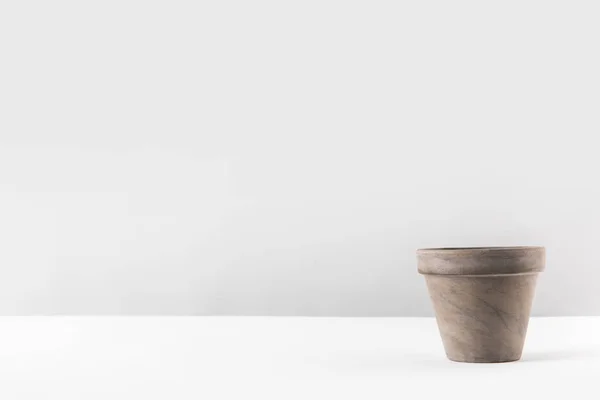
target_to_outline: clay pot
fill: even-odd
[[[545,249],[541,247],[483,247],[481,248],[453,248],[421,249],[417,250],[418,272],[424,275],[428,289],[434,308],[438,326],[447,356],[451,361],[483,363],[506,362],[520,360],[527,329],[537,276],[545,267]]]

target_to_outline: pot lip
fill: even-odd
[[[425,248],[417,250],[418,272],[425,275],[449,275],[478,276],[483,275],[494,276],[538,272],[542,272],[545,268],[545,246],[498,246],[496,247],[461,247]]]
[[[437,253],[450,254],[472,253],[495,252],[529,251],[545,251],[545,246],[484,246],[482,247],[450,247],[428,248],[423,248],[417,249],[417,254],[433,254]]]

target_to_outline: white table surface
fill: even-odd
[[[433,318],[333,318],[263,317],[0,317],[0,400],[36,399],[279,399],[408,399],[431,398],[493,399],[542,398],[547,395],[563,399],[600,398],[600,317],[535,318],[531,320],[523,358],[521,362],[498,364],[464,364],[447,361]]]

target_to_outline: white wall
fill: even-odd
[[[501,1],[255,1],[169,1],[37,2],[7,1],[0,3],[0,314],[108,314],[432,315],[423,280],[416,272],[414,251],[418,246],[547,245],[548,266],[540,281],[534,312],[539,315],[600,314],[600,206],[598,136],[600,129],[600,7],[597,2]]]

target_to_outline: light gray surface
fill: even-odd
[[[333,399],[356,400],[372,399],[383,400],[416,399],[481,400],[484,392],[486,400],[527,399],[571,399],[597,400],[600,359],[600,317],[561,317],[532,319],[522,362],[490,365],[452,363],[445,358],[433,318],[411,318],[177,317],[114,317],[28,318],[0,317],[0,370],[2,374],[0,398],[24,400],[129,400],[133,399],[222,400],[257,398],[264,400],[329,400]]]
[[[600,314],[599,192],[597,145],[600,74],[598,3],[590,2],[505,1],[500,3],[466,2],[331,1],[279,2],[64,2],[0,2],[0,314],[59,313],[333,315],[433,315],[423,280],[416,272],[415,248],[437,246],[546,245],[548,269],[539,279],[533,315]]]

